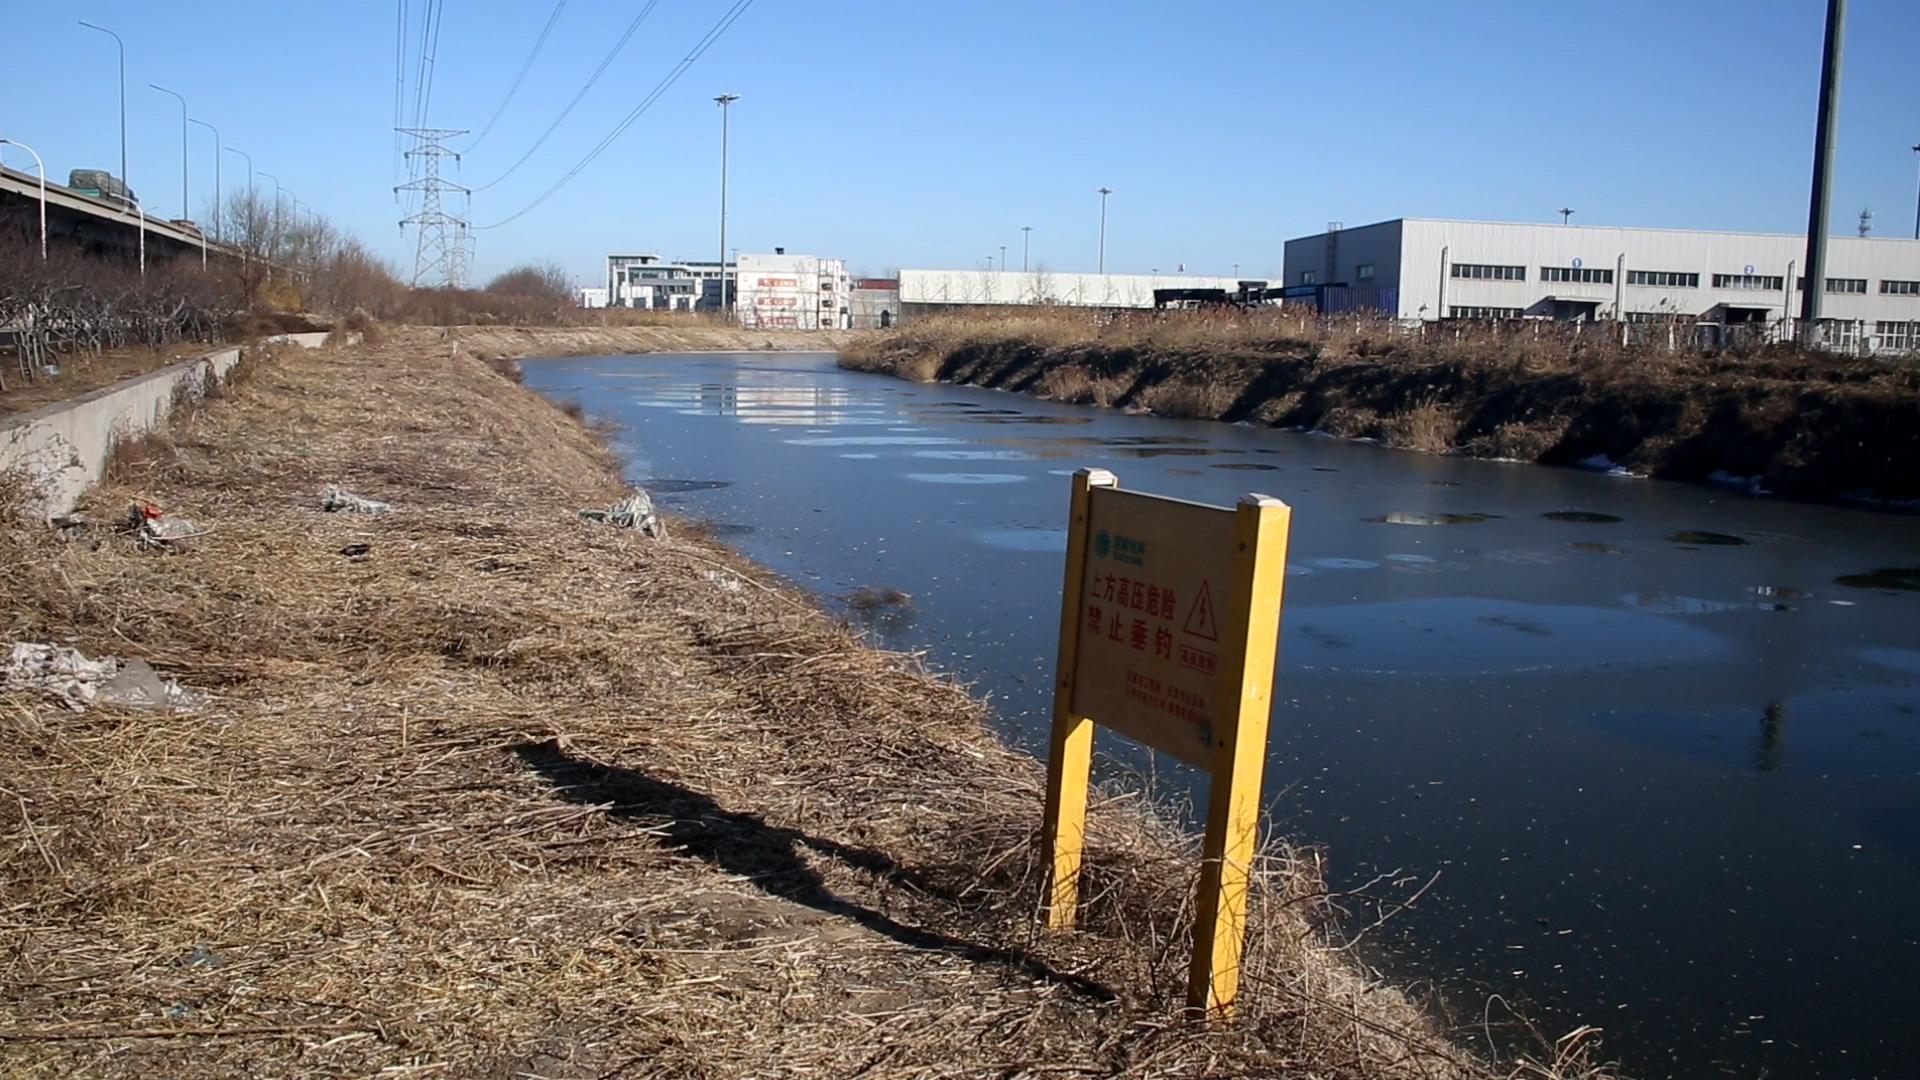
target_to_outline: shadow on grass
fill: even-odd
[[[1092,980],[1058,971],[1026,951],[983,945],[906,924],[834,895],[801,855],[803,847],[884,879],[930,893],[941,895],[885,853],[820,838],[799,830],[770,825],[757,815],[725,809],[710,796],[630,768],[610,767],[568,754],[555,740],[517,745],[513,749],[523,762],[553,785],[562,798],[583,804],[608,806],[610,816],[640,821],[677,853],[705,861],[730,874],[745,878],[768,894],[852,922],[909,947],[951,954],[978,963],[1001,965],[1103,1001],[1118,1000],[1112,990]]]

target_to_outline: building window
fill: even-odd
[[[1457,279],[1526,281],[1526,271],[1524,266],[1460,263],[1454,263],[1451,267],[1451,276]]]
[[[1879,339],[1879,347],[1885,351],[1908,352],[1920,350],[1920,322],[1900,321],[1881,321],[1876,324],[1876,332]]]
[[[1660,271],[1628,270],[1626,284],[1630,285],[1675,288],[1698,288],[1700,277],[1698,273]]]
[[[1881,280],[1880,287],[1880,293],[1884,295],[1895,295],[1920,296],[1920,281],[1908,280],[1889,280]]]
[[[1300,277],[1300,284],[1305,285],[1315,285],[1319,283],[1319,274],[1314,271],[1302,271]]]
[[[1858,320],[1844,319],[1819,319],[1820,336],[1828,348],[1852,349],[1858,346],[1860,324]]]
[[[1825,291],[1830,294],[1865,294],[1867,290],[1867,279],[1836,278],[1830,277],[1825,279],[1826,283]],[[1799,276],[1796,280],[1795,290],[1804,292],[1806,287],[1806,276]]]
[[[1372,281],[1375,277],[1375,264],[1369,263],[1364,264],[1358,264],[1356,267],[1356,279],[1360,281]]]
[[[1468,306],[1449,306],[1449,317],[1456,319],[1479,320],[1492,320],[1519,319],[1522,314],[1522,309],[1513,307]]]
[[[1614,273],[1613,269],[1594,268],[1557,267],[1542,266],[1540,281],[1545,282],[1612,284]]]
[[[1784,275],[1728,274],[1713,274],[1711,287],[1719,289],[1776,291],[1784,288]]]

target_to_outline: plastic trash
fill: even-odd
[[[25,642],[12,644],[0,669],[0,688],[34,688],[55,697],[76,713],[98,704],[186,711],[203,705],[205,697],[183,687],[176,681],[160,677],[144,660],[136,657],[123,665],[113,657],[90,659],[76,649],[42,643]]]
[[[656,511],[650,496],[644,489],[637,489],[634,493],[605,510],[582,510],[579,516],[584,520],[607,524],[618,528],[639,530],[643,535],[656,539],[666,539],[665,524]]]
[[[133,503],[129,510],[128,523],[134,534],[138,546],[147,548],[172,546],[197,536],[204,535],[206,531],[189,519],[169,514],[153,503]]]
[[[336,485],[329,484],[323,490],[321,497],[321,509],[326,512],[371,513],[385,513],[393,510],[390,503],[366,498],[344,490]]]

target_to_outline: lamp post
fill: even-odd
[[[184,96],[175,91],[150,83],[150,88],[176,98],[180,104],[182,120],[182,207],[181,220],[190,220],[188,176],[188,105]]]
[[[1917,179],[1916,193],[1916,208],[1914,238],[1920,241],[1920,179]],[[1912,148],[1916,155],[1920,155],[1920,144],[1916,144]]]
[[[1100,221],[1097,272],[1104,275],[1104,245],[1106,222],[1106,208],[1108,196],[1112,193],[1112,189],[1102,186],[1096,190],[1101,197],[1100,210]]]
[[[128,185],[126,147],[125,61],[124,44],[117,33],[84,20],[79,20],[80,25],[109,35],[117,42],[119,58],[120,141],[121,172],[120,179],[123,185]]]
[[[1022,268],[1023,274],[1029,270],[1028,259],[1030,251],[1030,235],[1032,230],[1032,226],[1023,226],[1021,230],[1023,233],[1023,259]]]
[[[1828,0],[1814,149],[1805,263],[1808,286],[1802,294],[1799,331],[1803,344],[1810,347],[1820,345],[1820,318],[1826,271],[1827,207],[1830,190],[1846,8],[1846,0]]]
[[[46,180],[44,162],[36,151],[26,145],[10,139],[0,138],[0,145],[12,145],[24,150],[34,158],[39,177],[38,189],[39,193],[39,230],[41,258],[44,263],[47,259],[46,200]]]
[[[739,94],[723,93],[713,99],[722,109],[722,153],[720,187],[720,240],[719,244],[720,266],[720,306],[724,321],[731,321],[732,308],[728,288],[727,257],[727,236],[728,216],[727,209],[729,164],[728,160],[729,140],[730,105],[739,99]]]
[[[214,158],[215,170],[215,197],[213,207],[213,223],[215,237],[225,240],[220,230],[224,212],[222,204],[221,183],[221,156],[222,150],[218,129],[212,125],[200,120],[190,118],[190,123],[204,127],[213,133],[216,145]],[[205,253],[203,243],[203,263]]]
[[[282,203],[282,186],[275,175],[264,171],[259,171],[258,175],[273,181],[275,189],[275,199],[272,209],[269,225],[270,232],[269,237],[269,252],[277,252],[279,237],[282,227],[281,213]]]

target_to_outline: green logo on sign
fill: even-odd
[[[1109,554],[1111,543],[1110,537],[1106,530],[1101,530],[1096,535],[1094,545],[1096,556],[1100,558],[1106,558]]]

